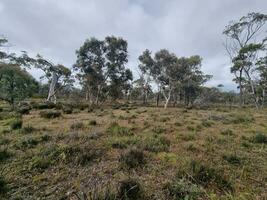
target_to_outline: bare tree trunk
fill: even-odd
[[[56,73],[54,71],[52,74],[52,79],[50,85],[49,91],[47,99],[47,101],[53,101],[55,104],[56,102],[55,87],[57,83],[58,79],[58,77]]]

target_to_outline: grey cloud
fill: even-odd
[[[224,27],[230,20],[239,18],[249,12],[254,11],[263,12],[267,10],[267,0],[227,0],[223,1],[215,0],[155,0],[151,1],[145,0],[61,0],[2,0],[0,3],[0,25],[1,29],[0,34],[7,36],[12,44],[15,44],[13,50],[26,50],[32,54],[39,53],[49,58],[56,63],[58,62],[70,66],[75,62],[75,51],[83,42],[87,38],[94,36],[101,39],[108,35],[113,35],[120,36],[128,40],[130,59],[128,66],[136,73],[138,64],[137,59],[141,52],[147,48],[154,52],[162,48],[166,48],[180,56],[187,56],[198,54],[203,57],[203,70],[207,73],[215,76],[207,85],[214,86],[220,83],[227,85],[228,90],[236,87],[232,80],[232,76],[229,71],[229,60],[222,45],[223,40],[222,31]],[[37,75],[38,71],[33,73]]]

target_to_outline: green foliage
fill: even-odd
[[[57,111],[42,111],[41,110],[40,115],[42,118],[50,119],[57,118],[61,116],[61,112]]]
[[[120,160],[125,167],[129,169],[140,167],[142,167],[145,163],[145,155],[143,151],[139,149],[134,148],[129,150],[128,151],[120,156]]]
[[[21,129],[22,127],[23,122],[22,119],[17,118],[17,119],[14,120],[10,122],[10,127],[12,130]]]
[[[139,200],[143,199],[144,193],[143,189],[141,185],[137,180],[129,178],[129,179],[122,180],[120,183],[118,195],[119,199],[126,200]]]
[[[204,193],[204,190],[199,186],[195,184],[194,184],[188,180],[184,179],[175,179],[171,182],[167,183],[165,187],[163,188],[167,189],[168,193],[168,195],[172,197],[176,200],[197,200],[202,197],[203,197]]]
[[[21,100],[27,97],[30,97],[37,90],[38,86],[38,84],[30,74],[16,65],[2,64],[0,62],[0,99],[6,101],[11,104],[14,105],[15,101]]]

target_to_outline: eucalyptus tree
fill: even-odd
[[[32,95],[36,92],[38,88],[38,84],[36,80],[25,70],[20,67],[20,66],[12,64],[6,64],[2,63],[1,65],[0,63],[0,100],[3,100],[7,102],[14,107],[15,102],[23,99]]]
[[[37,57],[35,61],[35,67],[42,70],[45,74],[40,78],[42,79],[46,78],[49,84],[49,88],[48,95],[46,101],[51,101],[55,103],[56,103],[57,100],[56,95],[59,90],[68,85],[69,85],[73,84],[74,80],[72,78],[70,69],[60,64],[56,65],[46,59],[44,59],[41,55],[37,55]]]
[[[98,104],[100,99],[105,100],[109,96],[114,100],[120,97],[123,92],[127,94],[129,87],[129,81],[132,80],[132,72],[125,66],[128,61],[127,41],[123,39],[112,36],[107,36],[103,41],[95,38],[87,39],[81,47],[76,52],[77,58],[76,62],[73,67],[78,73],[78,76],[81,84],[86,91],[88,97],[90,97],[91,102]]]
[[[236,76],[234,80],[238,83],[238,87],[240,92],[240,98],[239,102],[240,106],[244,104],[244,100],[243,95],[244,91],[244,85],[247,81],[250,85],[252,90],[254,90],[253,82],[250,78],[253,66],[255,66],[254,62],[257,58],[257,53],[261,48],[255,46],[265,43],[266,39],[266,35],[261,32],[264,27],[267,20],[267,15],[259,13],[248,13],[247,15],[242,17],[237,21],[231,21],[224,29],[223,33],[226,37],[226,41],[224,45],[227,51],[232,62],[231,72]],[[252,92],[255,97],[255,93],[252,91]],[[244,55],[245,52],[248,55]],[[249,79],[248,81],[246,79]]]

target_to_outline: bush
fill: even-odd
[[[21,129],[22,127],[23,121],[20,119],[16,119],[12,121],[11,120],[10,127],[13,131],[14,130]]]
[[[263,144],[267,144],[267,136],[261,133],[257,133],[256,135],[251,138],[251,141],[254,143]]]
[[[168,151],[169,150],[170,142],[166,137],[162,136],[161,136],[153,135],[155,136],[145,138],[142,145],[143,145],[143,149],[149,151],[153,152],[157,152]]]
[[[119,199],[126,200],[138,200],[142,199],[143,195],[143,188],[142,188],[140,183],[137,181],[133,179],[126,179],[120,182],[120,184],[118,194]]]
[[[204,190],[200,187],[185,179],[176,179],[171,182],[166,184],[167,185],[163,188],[168,190],[168,195],[174,198],[175,199],[180,200],[184,199],[189,200],[196,200],[203,196],[204,194]]]
[[[61,112],[57,111],[42,111],[41,113],[40,111],[40,115],[42,118],[51,119],[56,118],[61,116]]]
[[[89,125],[93,126],[97,125],[97,124],[96,120],[91,120],[89,123]]]
[[[145,163],[145,156],[143,151],[138,149],[131,149],[125,153],[121,155],[120,160],[123,164],[123,165],[129,169],[143,166]]]
[[[84,124],[81,122],[77,122],[73,123],[70,127],[71,130],[78,130],[84,128]]]
[[[110,133],[116,135],[124,136],[127,135],[131,135],[133,134],[131,130],[129,128],[120,126],[117,122],[112,122],[114,123],[111,123],[107,130]]]

